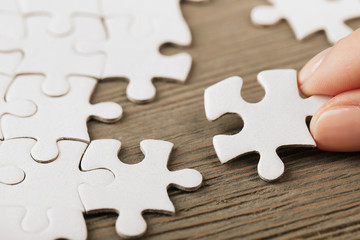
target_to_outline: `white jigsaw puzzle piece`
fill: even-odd
[[[37,75],[24,75],[17,77],[8,92],[6,97],[7,101],[14,101],[20,98],[24,98],[29,99],[37,104],[37,112],[33,116],[26,118],[18,118],[11,116],[4,116],[2,121],[5,139],[22,138],[26,137],[36,139],[37,142],[31,152],[32,157],[37,161],[42,162],[48,162],[56,159],[59,153],[57,145],[57,141],[64,139],[76,140],[86,142],[90,141],[87,129],[87,121],[91,118],[95,119],[99,121],[109,123],[118,121],[122,116],[122,109],[120,105],[112,102],[103,102],[92,105],[89,101],[97,83],[95,79],[83,77],[71,77],[69,80],[71,86],[71,90],[67,95],[58,97],[50,97],[42,93],[41,88],[44,77]]]
[[[46,15],[50,17],[48,24],[48,30],[53,34],[57,36],[63,36],[69,34],[73,31],[74,27],[73,21],[75,17],[81,15],[89,17],[98,17],[100,16],[98,0],[35,0],[20,0],[20,5],[23,12],[26,16],[41,15]]]
[[[49,225],[46,229],[40,232],[34,233],[24,232],[19,224],[22,220],[26,214],[26,209],[22,207],[0,207],[0,239],[13,240],[38,240],[61,239],[81,240],[85,240],[87,236],[86,232],[83,228],[83,224],[79,224],[78,220],[82,216],[78,215],[75,215],[75,213],[82,214],[72,210],[64,209],[49,209],[47,214],[50,220]],[[73,229],[77,229],[76,231]]]
[[[146,211],[174,213],[175,209],[167,193],[168,187],[172,185],[183,190],[194,190],[200,187],[202,180],[201,174],[197,171],[189,169],[171,172],[166,168],[170,153],[173,147],[173,143],[156,140],[145,140],[140,143],[141,149],[145,156],[143,161],[134,165],[125,164],[118,159],[118,154],[121,145],[120,141],[114,140],[96,140],[91,142],[83,157],[81,164],[82,170],[88,170],[102,168],[110,169],[115,176],[115,181],[109,185],[102,187],[96,187],[86,184],[82,184],[79,188],[80,196],[84,204],[86,211],[90,212],[95,211],[99,212],[109,210],[116,211],[119,215],[116,225],[116,230],[119,235],[123,237],[131,237],[143,235],[146,230],[146,223],[141,214]]]
[[[213,121],[227,113],[234,113],[240,116],[244,122],[244,127],[238,134],[230,136],[226,135],[219,135],[214,137],[213,142],[215,150],[221,162],[225,163],[234,158],[249,152],[258,152],[260,156],[258,167],[259,176],[266,181],[273,181],[278,179],[284,172],[284,164],[278,156],[276,150],[282,146],[316,146],[316,145],[306,125],[306,117],[311,116],[325,103],[331,98],[324,96],[315,96],[305,99],[301,98],[299,92],[297,85],[297,74],[295,70],[270,70],[261,72],[258,76],[259,83],[264,87],[266,94],[262,101],[258,103],[248,103],[243,100],[240,94],[243,82],[240,77],[232,77],[216,84],[210,87],[205,90],[205,108],[207,119]]]
[[[47,236],[52,235],[51,239],[57,239],[63,237],[67,237],[70,239],[86,239],[87,234],[85,221],[83,215],[84,209],[78,191],[78,186],[83,183],[87,183],[97,185],[107,185],[114,181],[114,176],[111,171],[104,169],[96,169],[93,171],[82,172],[79,167],[81,158],[87,146],[86,143],[71,141],[59,141],[60,154],[57,160],[50,163],[42,164],[38,163],[31,158],[30,151],[35,143],[34,139],[14,139],[2,142],[0,149],[0,155],[3,162],[10,163],[22,169],[26,174],[25,180],[16,185],[8,185],[0,184],[0,207],[24,207],[26,210],[24,217],[14,226],[19,226],[22,231],[15,233],[10,229],[0,230],[1,239],[9,239],[8,235],[12,236],[12,234],[28,235],[30,239],[50,239],[42,236]],[[71,226],[68,222],[74,224],[68,229],[64,228]],[[31,237],[38,236],[39,238]]]
[[[18,99],[12,101],[12,100],[9,101],[5,100],[5,97],[8,89],[13,79],[13,77],[5,74],[0,74],[0,118],[4,117],[6,115],[13,115],[14,118],[19,117],[29,117],[34,114],[37,110],[37,106],[32,102],[23,97],[19,97]],[[1,130],[0,132],[0,137],[1,141],[3,138],[3,134]]]
[[[19,41],[0,39],[0,51],[19,51],[23,52],[23,59],[16,71],[17,74],[42,74],[46,76],[46,80],[42,86],[43,92],[50,96],[58,96],[65,95],[69,90],[68,78],[75,75],[80,76],[86,76],[98,78],[102,76],[104,61],[104,56],[101,54],[84,56],[76,53],[73,44],[76,39],[91,39],[95,41],[103,40],[106,38],[104,29],[100,20],[95,18],[77,18],[74,20],[76,25],[76,30],[72,35],[61,37],[56,37],[46,32],[46,21],[47,17],[39,16],[34,17],[28,17],[26,20],[28,28],[27,33],[25,38]]]
[[[171,56],[165,56],[159,53],[159,49],[160,45],[156,35],[147,36],[146,38],[138,37],[134,37],[126,33],[127,25],[128,21],[123,18],[111,18],[106,21],[109,30],[110,38],[105,43],[88,43],[81,41],[76,44],[77,51],[85,53],[94,53],[102,51],[106,53],[106,61],[104,73],[104,78],[126,78],[129,82],[127,89],[127,95],[130,100],[136,103],[144,103],[153,100],[156,94],[156,91],[152,81],[155,78],[162,78],[169,79],[180,82],[185,82],[191,67],[191,56],[185,53],[178,54]]]
[[[92,43],[88,41],[79,41],[76,48],[79,52],[88,53],[94,53],[103,52],[106,56],[106,61],[104,73],[104,78],[126,78],[129,82],[127,89],[127,95],[130,100],[137,103],[144,103],[155,99],[156,91],[152,81],[157,78],[167,79],[179,82],[185,82],[189,73],[192,61],[191,56],[185,53],[178,54],[171,56],[164,56],[159,52],[159,48],[166,43],[171,43],[184,46],[191,45],[191,34],[188,26],[182,15],[179,0],[157,0],[153,1],[143,0],[121,0],[117,1],[111,0],[102,0],[102,11],[105,16],[105,22],[109,35],[109,39],[104,43]]]
[[[351,19],[360,17],[360,1],[356,0],[268,0],[273,6],[258,6],[253,9],[251,15],[252,22],[259,25],[272,25],[278,22],[282,19],[286,19],[291,26],[298,40],[302,40],[309,35],[320,30],[324,30],[330,43],[334,44],[339,40],[353,32],[351,28],[347,26],[344,22]]]

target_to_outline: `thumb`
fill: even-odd
[[[349,91],[338,95],[332,99],[318,111],[311,121],[310,130],[319,148],[324,150],[333,151],[360,151],[360,89],[358,90]]]

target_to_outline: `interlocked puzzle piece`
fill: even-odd
[[[192,61],[190,55],[183,53],[170,56],[165,56],[159,53],[159,47],[166,43],[172,43],[185,46],[190,45],[191,41],[191,33],[181,13],[179,0],[156,0],[154,1],[142,0],[127,1],[123,0],[116,1],[108,0],[103,0],[103,7],[106,25],[109,35],[107,42],[97,43],[86,41],[79,41],[76,48],[79,52],[88,53],[104,52],[107,58],[104,73],[104,78],[126,78],[129,82],[127,89],[127,95],[129,99],[137,103],[142,103],[150,101],[155,98],[156,91],[154,86],[152,80],[156,78],[162,78],[180,82],[185,82],[190,70]]]
[[[58,36],[62,36],[70,33],[74,29],[73,21],[75,17],[80,15],[94,17],[100,17],[98,0],[36,0],[19,0],[23,12],[26,16],[37,15],[46,15],[52,18],[51,19],[48,24],[48,30],[53,34]]]
[[[344,23],[344,21],[360,17],[360,1],[356,0],[267,0],[274,6],[260,6],[253,9],[251,16],[253,23],[261,25],[272,25],[285,18],[291,26],[298,40],[302,40],[309,35],[320,30],[324,30],[330,43],[335,43],[342,38],[354,31]]]
[[[115,181],[104,187],[96,187],[86,184],[82,184],[79,188],[80,196],[84,204],[86,211],[90,212],[95,211],[100,211],[113,210],[120,213],[116,223],[116,230],[119,235],[125,237],[132,237],[142,235],[146,230],[146,223],[141,214],[146,211],[165,212],[174,213],[174,207],[167,193],[167,188],[172,185],[183,190],[194,190],[201,186],[202,178],[201,174],[195,170],[189,169],[171,172],[167,168],[167,163],[173,144],[169,142],[154,140],[145,140],[140,143],[141,149],[145,156],[144,160],[138,164],[132,165],[123,163],[117,158],[121,143],[116,140],[97,140],[91,142],[83,157],[81,167],[85,171],[104,167],[111,170],[115,177]]]
[[[0,39],[0,51],[19,51],[23,53],[23,59],[20,65],[17,69],[17,74],[42,74],[46,76],[46,80],[42,86],[44,93],[50,96],[58,96],[66,94],[69,90],[69,86],[67,80],[70,76],[78,75],[82,76],[99,77],[102,75],[104,58],[101,54],[84,56],[76,53],[73,46],[75,39],[80,39],[87,38],[96,40],[105,39],[105,33],[101,21],[95,18],[77,18],[74,20],[76,25],[76,31],[70,35],[59,37],[54,36],[48,33],[46,29],[48,17],[40,16],[26,18],[27,28],[27,34],[24,39],[16,41],[11,40]]]
[[[227,113],[234,113],[242,117],[244,122],[244,126],[240,133],[232,136],[222,135],[215,136],[213,140],[214,147],[221,163],[225,163],[238,156],[246,153],[257,151],[260,155],[260,159],[258,165],[258,172],[261,178],[268,181],[272,181],[277,179],[284,173],[284,164],[278,156],[276,150],[281,146],[316,146],[316,145],[306,125],[306,117],[314,114],[330,98],[325,96],[315,96],[305,99],[300,97],[297,85],[297,75],[295,70],[270,70],[261,72],[258,76],[259,83],[264,87],[266,94],[262,101],[255,104],[245,102],[240,96],[243,80],[239,77],[232,77],[216,84],[210,87],[205,90],[205,109],[207,119],[211,121],[215,120]]]
[[[6,93],[8,89],[13,78],[14,77],[4,74],[0,74],[0,118],[4,117],[6,115],[14,115],[13,117],[17,116],[18,117],[28,117],[32,115],[36,112],[37,107],[34,103],[28,100],[25,100],[26,98],[20,96],[19,98],[13,101],[6,101],[5,98]],[[0,131],[0,141],[1,139],[2,141],[3,137],[2,131]]]
[[[22,213],[24,216],[20,222],[8,229],[4,229],[0,230],[0,239],[22,239],[27,235],[32,239],[57,239],[63,237],[70,239],[86,239],[87,233],[85,222],[83,215],[84,209],[78,191],[78,186],[83,183],[87,183],[97,185],[107,185],[114,181],[114,176],[109,170],[103,169],[96,169],[93,171],[82,172],[79,167],[81,158],[87,146],[87,143],[72,141],[63,141],[59,142],[60,155],[57,160],[50,163],[42,164],[38,163],[31,158],[30,151],[35,143],[34,139],[15,139],[2,142],[0,149],[1,162],[15,165],[23,170],[26,174],[25,180],[17,185],[10,185],[0,184],[0,208],[6,207],[11,208],[23,207],[26,211]],[[6,212],[0,218],[0,224],[5,217],[12,219]],[[13,230],[17,225],[18,231]],[[73,225],[69,226],[70,221]],[[9,210],[9,214],[13,211]]]
[[[30,233],[32,232],[26,232],[22,229],[20,224],[26,215],[26,209],[23,207],[0,207],[0,238],[5,240],[40,240],[61,239],[82,240],[86,240],[86,228],[84,232],[84,224],[79,225],[80,216],[73,217],[73,210],[65,209],[60,209],[52,208],[47,211],[47,215],[50,221],[48,227],[40,232]]]
[[[19,118],[11,116],[4,116],[2,120],[3,127],[3,131],[5,139],[21,138],[25,137],[36,139],[37,142],[31,152],[32,157],[37,161],[46,162],[54,160],[58,155],[57,141],[65,139],[81,141],[86,142],[90,141],[87,129],[87,121],[91,118],[107,123],[114,122],[120,119],[122,115],[122,109],[120,105],[111,102],[99,103],[93,105],[89,103],[93,91],[97,83],[95,79],[83,77],[71,77],[69,80],[71,87],[70,92],[64,96],[56,97],[50,97],[42,93],[40,87],[45,77],[38,75],[25,75],[16,77],[5,98],[9,101],[26,98],[32,100],[37,106],[37,112],[33,116],[26,118]]]

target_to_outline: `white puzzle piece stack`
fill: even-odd
[[[282,146],[316,146],[316,145],[306,125],[306,117],[311,116],[324,104],[330,99],[326,96],[315,96],[305,99],[301,98],[297,85],[297,74],[295,70],[269,70],[261,72],[258,76],[259,83],[264,87],[266,94],[262,101],[258,103],[248,103],[243,100],[240,94],[242,88],[243,80],[239,77],[232,77],[222,81],[210,87],[205,90],[204,100],[206,116],[209,121],[213,121],[228,113],[234,113],[242,117],[244,123],[244,127],[241,132],[233,136],[223,135],[214,136],[213,145],[221,163],[225,163],[237,157],[250,152],[258,152],[260,156],[258,167],[259,176],[266,181],[272,181],[276,180],[284,174],[284,164],[278,156],[276,150]]]
[[[191,39],[190,32],[180,10],[180,0],[146,1],[122,0],[118,1],[80,0],[0,0],[0,99],[0,228],[0,239],[15,240],[21,239],[44,240],[61,238],[83,240],[88,236],[83,213],[112,210],[119,213],[116,229],[120,235],[125,237],[138,236],[145,232],[146,225],[141,215],[144,211],[152,211],[174,213],[174,208],[167,193],[167,188],[172,185],[183,190],[195,190],[201,185],[202,177],[199,172],[189,169],[171,172],[167,168],[167,162],[173,145],[167,141],[147,140],[140,143],[146,159],[135,165],[124,164],[116,157],[121,145],[118,140],[98,140],[91,142],[87,127],[88,120],[93,119],[106,123],[116,122],[122,117],[123,111],[120,105],[112,102],[90,103],[92,94],[98,82],[106,78],[128,78],[130,83],[127,92],[130,99],[140,103],[152,100],[155,96],[155,89],[152,84],[153,78],[159,77],[185,81],[191,66],[191,58],[187,53],[173,56],[162,56],[159,52],[159,46],[168,42],[189,46]],[[139,8],[137,4],[142,4],[145,8]]]
[[[259,25],[274,25],[282,19],[286,19],[291,26],[298,40],[301,40],[315,32],[321,31],[325,31],[328,41],[333,44],[344,37],[350,34],[353,30],[344,23],[345,21],[360,17],[360,1],[356,0],[267,0],[273,5],[261,6],[256,7],[252,10],[251,17],[253,23]]]

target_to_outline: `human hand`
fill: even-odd
[[[316,113],[313,117],[310,124],[310,130],[319,148],[324,150],[333,151],[360,151],[360,28],[347,37],[341,40],[332,47],[325,50],[317,55],[306,64],[300,72],[298,78],[300,90],[307,96],[318,94],[335,96]]]

